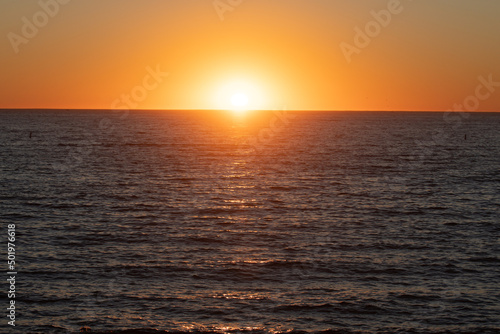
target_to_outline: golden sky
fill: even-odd
[[[0,32],[3,37],[0,52],[0,108],[167,109],[228,109],[235,94],[244,93],[251,109],[396,110],[440,110],[457,109],[499,111],[500,100],[500,1],[495,0],[113,0],[0,0]]]

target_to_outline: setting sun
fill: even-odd
[[[238,79],[223,79],[214,85],[215,89],[212,94],[213,104],[216,109],[237,111],[239,112],[247,110],[257,110],[269,108],[269,103],[264,93],[268,91],[268,87],[260,84],[259,80],[256,79],[249,76],[242,76]]]
[[[240,111],[244,109],[248,106],[249,101],[247,95],[243,93],[235,93],[231,98],[231,103],[232,105],[235,109],[236,110]]]

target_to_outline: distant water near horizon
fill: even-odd
[[[500,113],[455,114],[406,112],[306,112],[270,111],[237,115],[221,112],[169,112],[135,111],[118,113],[101,111],[0,111],[0,208],[2,224],[2,254],[6,260],[7,224],[16,224],[16,327],[10,332],[35,333],[70,333],[88,325],[95,332],[191,332],[272,333],[294,331],[337,333],[500,333]],[[0,298],[3,319],[0,332],[7,329],[7,283]]]

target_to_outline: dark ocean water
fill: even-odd
[[[252,113],[239,117],[225,113],[163,112],[134,111],[129,114],[91,111],[0,111],[0,216],[2,223],[2,256],[6,260],[7,224],[16,224],[16,331],[22,333],[68,333],[87,325],[94,331],[137,329],[192,332],[274,332],[295,331],[345,333],[500,333],[500,113],[481,113],[447,116],[442,113],[295,113],[284,111]],[[4,311],[9,301],[5,292],[0,295]],[[6,310],[0,331],[7,330]]]

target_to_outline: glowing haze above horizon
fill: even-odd
[[[480,93],[478,110],[495,111],[500,104],[500,87],[478,87],[490,79],[500,83],[500,0],[435,0],[431,1],[391,0],[177,0],[40,0],[0,0],[2,44],[0,51],[0,108],[51,108],[106,109],[130,107],[140,109],[250,109],[351,110],[446,110]]]

